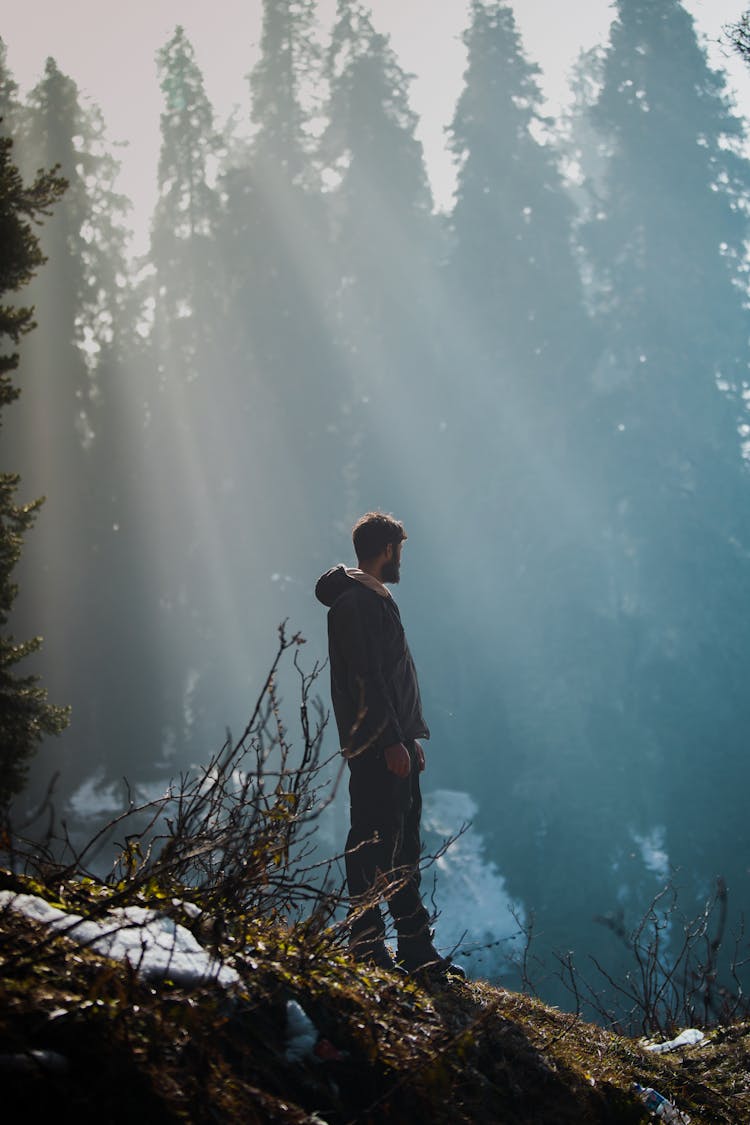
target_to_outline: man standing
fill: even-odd
[[[423,715],[417,677],[397,606],[385,584],[399,583],[402,543],[407,537],[402,524],[389,515],[371,511],[360,518],[352,529],[358,568],[334,567],[321,577],[315,588],[318,600],[329,607],[328,628],[332,702],[342,749],[349,763],[351,824],[346,846],[346,869],[350,900],[351,951],[359,959],[390,969],[395,965],[384,940],[385,926],[378,899],[386,898],[398,935],[397,961],[410,973],[429,967],[443,973],[451,963],[436,952],[419,888],[421,794],[418,774],[426,767],[424,753],[418,739],[430,737]]]

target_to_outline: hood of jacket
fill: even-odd
[[[319,578],[315,588],[316,598],[324,605],[330,608],[346,590],[350,588],[352,583],[358,583],[371,590],[379,596],[390,599],[390,593],[383,583],[372,576],[356,568],[347,568],[342,563],[330,569]]]

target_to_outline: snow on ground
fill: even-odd
[[[168,979],[182,986],[190,986],[212,981],[226,987],[238,983],[240,979],[236,971],[213,958],[199,943],[192,933],[171,919],[152,910],[135,906],[113,909],[101,919],[93,920],[60,910],[37,896],[6,891],[0,891],[0,910],[14,910],[107,957],[128,962],[146,979]]]
[[[692,1028],[688,1028],[683,1031],[676,1037],[669,1041],[658,1043],[651,1042],[647,1040],[641,1040],[641,1043],[649,1052],[658,1054],[667,1053],[682,1047],[696,1045],[707,1041],[706,1035],[700,1029]]]

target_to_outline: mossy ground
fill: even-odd
[[[668,1094],[697,1124],[750,1122],[750,1023],[713,1030],[707,1044],[653,1057],[634,1040],[622,1038],[528,997],[480,982],[421,983],[356,965],[325,937],[241,918],[222,933],[223,950],[242,975],[243,987],[231,994],[210,986],[192,989],[146,984],[128,966],[113,963],[60,937],[50,941],[42,928],[11,912],[0,914],[0,1058],[4,1122],[43,1118],[57,1121],[137,1123],[204,1122],[301,1122],[356,1123],[407,1122],[548,1125],[645,1122],[650,1119],[630,1090],[635,1080]],[[292,1063],[286,1059],[286,1001],[296,998],[335,1050],[333,1058]],[[102,889],[74,884],[56,888],[54,897],[84,912],[86,898],[101,903]],[[59,1074],[17,1058],[45,1047],[65,1057],[68,1068]]]

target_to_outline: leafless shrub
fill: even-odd
[[[289,637],[282,623],[276,654],[242,736],[236,741],[229,737],[207,763],[183,773],[158,799],[137,803],[129,792],[128,807],[98,831],[83,847],[76,850],[65,828],[58,835],[52,819],[44,839],[34,841],[9,833],[6,852],[13,867],[46,881],[90,876],[93,857],[120,835],[119,853],[106,883],[111,891],[102,902],[103,911],[158,892],[161,898],[186,894],[211,917],[270,914],[290,920],[314,910],[329,915],[340,898],[340,887],[332,887],[336,860],[321,863],[313,860],[314,837],[322,811],[333,801],[343,768],[338,753],[323,761],[320,750],[327,717],[312,691],[321,669],[317,663],[306,673],[297,658],[304,639],[298,634]],[[299,737],[294,745],[282,717],[277,684],[280,664],[290,653],[300,681]],[[326,895],[333,901],[325,907]]]
[[[507,961],[519,979],[521,991],[538,998],[541,985],[540,977],[546,973],[544,963],[533,953],[536,919],[532,910],[524,917],[515,906],[511,905],[509,910],[518,928],[517,934],[513,936],[513,940],[520,939],[518,948],[507,955]]]
[[[578,1014],[588,1009],[606,1024],[622,1034],[672,1033],[676,1028],[697,1024],[706,1027],[749,1017],[750,1006],[742,988],[741,971],[749,959],[742,955],[745,927],[742,919],[727,949],[728,892],[724,878],[718,877],[714,891],[698,915],[688,918],[679,907],[677,888],[672,880],[655,896],[635,928],[628,931],[621,913],[595,918],[617,937],[629,954],[629,965],[621,972],[613,972],[592,955],[589,959],[598,974],[593,981],[581,973],[571,953],[556,953],[559,978],[573,998]]]

